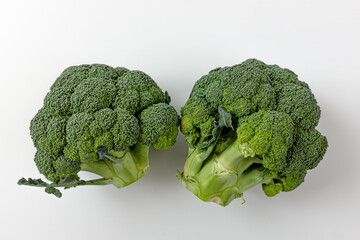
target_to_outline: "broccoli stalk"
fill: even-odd
[[[203,201],[210,201],[225,206],[238,197],[242,197],[243,192],[258,184],[269,184],[274,177],[269,171],[261,167],[255,169],[254,166],[261,164],[262,160],[258,157],[254,155],[254,151],[246,144],[239,145],[236,138],[231,137],[221,144],[217,145],[222,133],[224,129],[227,135],[231,136],[233,135],[227,132],[226,126],[232,128],[231,114],[223,107],[219,107],[220,122],[215,127],[213,133],[217,136],[212,136],[210,141],[204,141],[204,138],[201,138],[195,147],[189,147],[189,152],[182,175],[178,170],[177,175],[180,182]],[[222,119],[227,119],[227,124],[223,123]],[[213,150],[216,145],[217,149]]]
[[[148,157],[149,150],[150,146],[137,143],[133,149],[121,152],[110,151],[109,153],[99,157],[99,161],[84,163],[81,164],[81,170],[91,172],[101,176],[106,179],[110,179],[113,181],[109,182],[119,188],[126,186],[138,180],[146,174],[150,167]]]
[[[261,160],[258,156],[252,157],[248,155],[248,149],[244,147],[240,147],[236,140],[223,151],[215,153],[205,154],[210,156],[206,158],[199,157],[205,153],[198,148],[190,153],[185,164],[183,173],[181,174],[178,170],[178,179],[186,188],[192,192],[202,200],[214,202],[225,207],[234,199],[238,197],[242,197],[243,192],[259,184],[268,184],[277,176],[272,174],[266,169],[261,166]]]

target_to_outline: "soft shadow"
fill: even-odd
[[[177,142],[172,148],[164,150],[160,150],[152,148],[150,150],[150,163],[151,167],[147,175],[147,181],[151,181],[155,182],[159,184],[168,185],[174,184],[175,181],[177,185],[178,184],[176,176],[176,171],[178,168],[181,172],[183,169],[183,167],[186,160],[188,148],[187,144],[185,141],[185,137],[180,133],[177,138]]]
[[[352,137],[354,130],[354,123],[350,122],[345,118],[346,114],[342,114],[337,107],[327,105],[322,108],[321,129],[318,130],[327,137],[329,146],[324,158],[315,169],[308,171],[308,173],[303,184],[306,188],[302,189],[303,193],[308,196],[313,195],[321,194],[324,192],[330,192],[329,189],[339,190],[338,185],[340,186],[348,183],[357,170],[354,166],[356,166],[358,161],[354,155],[355,141],[356,137]]]

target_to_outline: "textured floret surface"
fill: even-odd
[[[122,67],[113,68],[102,64],[73,66],[64,70],[51,87],[44,100],[44,104],[32,120],[30,126],[30,131],[33,142],[37,150],[35,157],[35,162],[39,170],[45,177],[53,182],[57,182],[61,179],[70,176],[76,176],[81,169],[81,164],[99,161],[97,147],[105,147],[109,151],[121,152],[133,149],[136,144],[142,144],[162,149],[170,147],[175,143],[179,119],[175,109],[166,103],[166,95],[148,75],[140,71],[131,71]]]
[[[300,81],[295,73],[288,69],[282,68],[277,65],[268,65],[256,59],[248,59],[240,64],[228,67],[218,68],[211,71],[196,82],[186,103],[181,110],[181,120],[180,127],[189,145],[189,154],[182,174],[178,174],[179,178],[187,188],[203,200],[216,202],[226,206],[232,198],[239,197],[251,184],[262,183],[264,192],[269,196],[273,196],[282,191],[291,191],[301,184],[304,180],[307,170],[315,168],[323,158],[328,146],[327,138],[315,129],[319,122],[321,112],[314,95],[306,82]],[[220,124],[225,113],[232,128],[225,128]],[[229,185],[228,179],[236,179]]]

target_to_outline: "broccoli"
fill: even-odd
[[[136,181],[146,174],[149,168],[148,152],[151,145],[158,149],[165,149],[174,146],[178,132],[179,117],[175,109],[169,105],[170,99],[166,92],[164,93],[150,77],[141,71],[132,71],[121,67],[113,68],[107,65],[94,64],[69,67],[58,77],[45,98],[43,106],[31,121],[30,132],[34,145],[37,150],[34,160],[38,169],[51,183],[47,183],[39,179],[20,179],[17,184],[44,187],[46,192],[61,197],[60,187],[68,188],[83,185],[103,185],[112,184],[119,188],[126,186]],[[89,171],[102,177],[92,180],[81,180],[78,175],[79,171]]]
[[[235,66],[214,69],[197,81],[193,88],[188,100],[181,110],[181,117],[180,128],[189,146],[188,154],[183,173],[177,172],[178,180],[189,190],[202,200],[214,202],[225,207],[235,198],[242,197],[245,191],[259,184],[267,196],[274,196],[281,192],[291,191],[298,187],[304,180],[307,170],[315,168],[322,159],[328,146],[326,137],[315,129],[319,121],[320,115],[320,109],[308,85],[298,79],[297,75],[288,69],[281,68],[276,65],[268,65],[256,59],[249,59]]]

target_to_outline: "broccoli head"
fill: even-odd
[[[299,80],[296,74],[288,69],[281,68],[276,65],[268,65],[256,59],[249,59],[240,64],[230,67],[218,68],[211,71],[196,82],[188,100],[181,110],[180,128],[190,146],[183,173],[178,172],[178,179],[188,189],[201,199],[205,201],[211,201],[225,206],[238,197],[242,197],[245,191],[259,184],[267,196],[274,196],[281,192],[292,191],[304,181],[307,170],[315,168],[322,159],[328,146],[326,137],[315,129],[319,121],[320,115],[320,109],[312,92],[307,84]]]
[[[163,149],[172,147],[175,143],[178,132],[179,118],[175,109],[169,105],[169,98],[148,75],[140,71],[131,71],[125,68],[113,68],[106,65],[95,64],[89,65],[72,66],[64,70],[51,87],[44,100],[44,104],[32,120],[30,126],[30,132],[34,145],[37,150],[34,160],[39,172],[53,183],[47,183],[39,179],[20,179],[18,184],[45,187],[46,192],[61,196],[58,186],[66,188],[82,185],[101,185],[112,184],[119,188],[126,186],[136,181],[146,174],[149,168],[148,152],[151,145],[156,148]],[[78,175],[79,171],[88,171],[101,176],[101,178],[87,181],[81,180]]]

